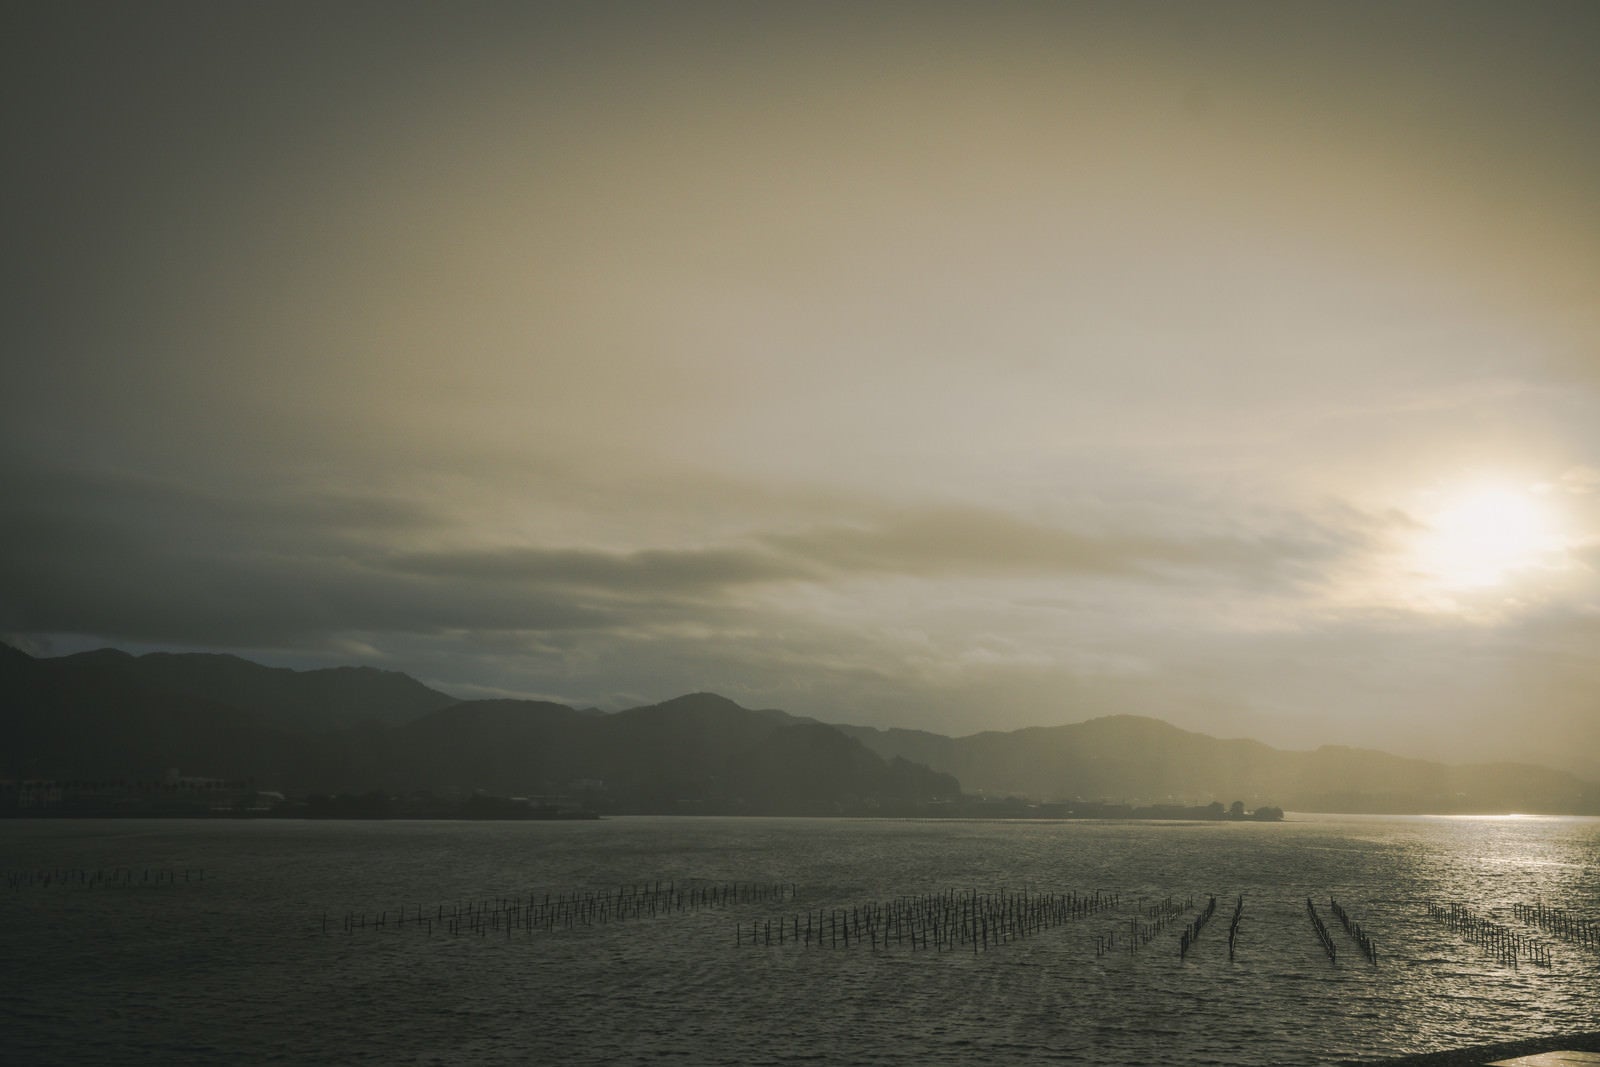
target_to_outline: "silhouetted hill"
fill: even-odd
[[[699,693],[610,715],[546,702],[514,700],[453,701],[403,675],[369,670],[279,671],[230,656],[133,656],[110,649],[42,661],[0,645],[0,777],[81,780],[157,779],[170,768],[205,777],[247,779],[292,792],[433,792],[441,794],[572,795],[605,810],[812,813],[898,810],[960,792],[956,780],[898,760],[885,760],[831,726],[802,722],[780,711],[746,709],[716,694]]]
[[[724,697],[702,693],[599,717],[558,704],[511,700],[462,702],[376,736],[367,733],[353,749],[361,752],[347,777],[365,786],[393,788],[396,781],[435,791],[478,789],[509,795],[576,795],[593,806],[615,811],[809,813],[892,809],[960,793],[958,781],[899,760],[885,760],[831,726],[797,723],[782,712],[745,709]]]
[[[728,801],[728,776],[732,763],[789,722],[783,713],[750,710],[716,694],[696,693],[648,706],[624,710],[597,722],[602,731],[604,759],[590,763],[596,773],[583,775],[631,783],[638,802],[656,806],[687,800],[703,803]]]
[[[881,755],[913,758],[958,777],[966,788],[1000,795],[1015,794],[1043,800],[1108,800],[1141,803],[1228,801],[1234,799],[1307,811],[1420,812],[1514,811],[1600,812],[1600,787],[1562,772],[1510,763],[1452,766],[1365,750],[1326,746],[1312,752],[1282,751],[1253,740],[1213,738],[1146,717],[1119,714],[1075,724],[947,738],[913,731],[840,727]]]
[[[564,781],[566,755],[587,724],[595,720],[565,705],[546,702],[501,699],[455,703],[388,730],[367,729],[347,732],[338,738],[349,746],[342,770],[327,772],[322,788],[380,788],[394,790],[466,791],[480,790],[501,795],[562,791],[549,786]]]
[[[778,728],[733,762],[728,769],[729,790],[755,808],[789,814],[828,814],[828,803],[854,808],[868,802],[887,811],[912,801],[938,796],[953,797],[961,791],[956,778],[894,756],[889,762],[834,727],[816,723],[799,723]]]
[[[949,737],[922,731],[833,726],[774,710],[751,710],[713,693],[697,693],[612,714],[523,699],[456,702],[402,674],[353,668],[300,672],[267,668],[232,656],[154,655],[136,657],[111,649],[40,660],[0,644],[0,778],[143,779],[176,767],[193,776],[255,780],[291,792],[365,791],[569,795],[612,811],[737,811],[787,813],[899,811],[960,789],[1054,801],[1108,801],[1153,805],[1241,801],[1308,811],[1469,812],[1600,812],[1600,788],[1567,774],[1519,764],[1452,766],[1331,745],[1311,752],[1280,751],[1256,741],[1217,739],[1140,716],[1111,716],[1068,725]]]
[[[128,668],[134,657],[108,650],[60,660],[36,660],[6,646],[0,660],[0,735],[5,741],[0,770],[5,776],[89,779],[155,779],[171,768],[204,768],[204,775],[221,778],[248,778],[260,768],[294,764],[306,758],[303,744],[285,732],[264,725],[255,717],[224,704],[148,684]]]
[[[456,702],[456,698],[431,689],[405,674],[364,667],[341,667],[301,671],[263,666],[230,654],[152,653],[136,657],[116,650],[108,649],[37,661],[48,670],[69,673],[84,667],[125,671],[131,682],[249,711],[260,723],[294,731],[321,731],[337,729],[370,719],[394,725]]]

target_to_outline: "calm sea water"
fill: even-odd
[[[1600,1027],[1600,952],[1547,937],[1551,966],[1509,965],[1429,918],[1427,902],[1457,903],[1537,937],[1513,915],[1513,904],[1539,901],[1600,919],[1600,820],[1292,816],[1282,825],[621,818],[585,823],[54,821],[0,822],[0,872],[131,869],[136,884],[109,889],[15,877],[0,885],[0,1030],[8,1063],[339,1063],[1032,1064],[1307,1064],[1364,1059]],[[978,952],[736,944],[736,924],[947,889],[1118,892],[1123,905]],[[578,928],[463,935],[394,924],[395,910],[619,886],[652,882],[793,882],[794,903],[746,903]],[[1219,910],[1185,960],[1178,957],[1180,923],[1137,950],[1098,955],[1097,940],[1127,929],[1138,902],[1216,894]],[[1335,896],[1378,942],[1379,965],[1365,961],[1326,908]],[[1330,964],[1306,917],[1305,898],[1314,896],[1341,954]],[[386,912],[388,926],[343,933],[345,914]],[[1227,924],[1240,894],[1246,903],[1234,961],[1227,957]]]

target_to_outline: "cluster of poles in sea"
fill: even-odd
[[[747,934],[742,923],[735,926],[735,945],[791,945],[825,948],[856,946],[887,949],[896,946],[939,951],[970,950],[976,952],[1022,938],[1062,923],[1119,906],[1119,896],[1100,892],[1056,894],[1001,890],[997,893],[947,889],[937,893],[903,897],[844,908],[807,910],[803,924],[799,914],[751,923]]]
[[[1523,959],[1537,966],[1551,967],[1552,963],[1549,947],[1539,939],[1524,935],[1499,922],[1474,912],[1471,908],[1455,903],[1446,904],[1430,902],[1427,906],[1429,917],[1470,943],[1476,944],[1500,962],[1515,967]]]
[[[1312,898],[1308,897],[1305,902],[1309,918],[1319,941],[1331,962],[1336,962],[1336,947],[1326,927],[1317,912]]]
[[[1377,965],[1377,950],[1374,940],[1363,931],[1360,923],[1353,918],[1349,912],[1330,896],[1329,901],[1330,909],[1339,921],[1345,931],[1355,942],[1362,955],[1373,965]],[[1334,939],[1319,914],[1312,898],[1307,897],[1305,904],[1308,916],[1318,940],[1330,962],[1337,963],[1337,947]]]
[[[1127,913],[1121,893],[957,888],[843,906],[790,908],[801,900],[801,889],[792,882],[696,881],[627,883],[613,888],[542,892],[425,906],[409,902],[393,910],[321,915],[322,934],[411,929],[430,934],[514,937],[539,931],[571,930],[716,909],[781,910],[779,916],[736,920],[731,941],[737,947],[983,952],[1071,922],[1121,912],[1109,929],[1102,918],[1093,936],[1097,958],[1116,952],[1133,953],[1177,929],[1176,956],[1187,960],[1219,906],[1214,894],[1197,911],[1195,897],[1138,900]],[[1550,943],[1458,903],[1425,903],[1429,918],[1508,965],[1552,966]],[[0,872],[10,887],[167,885],[205,879],[203,869],[114,868]],[[1600,951],[1600,922],[1542,903],[1511,905],[1514,918],[1548,936]],[[1367,963],[1378,965],[1377,942],[1353,913],[1331,896],[1327,907]],[[1341,947],[1312,897],[1305,898],[1305,911],[1317,942],[1331,963],[1337,963]],[[1245,897],[1238,895],[1227,930],[1228,960],[1234,961],[1245,911]]]
[[[792,883],[734,882],[683,885],[655,882],[619,885],[615,890],[581,890],[455,902],[426,909],[420,904],[403,904],[392,912],[345,912],[337,928],[347,935],[362,930],[402,929],[408,925],[431,934],[435,929],[453,935],[515,934],[595,926],[739,904],[783,902],[795,899],[796,888]],[[326,911],[322,917],[322,933],[334,931]]]
[[[1574,915],[1565,909],[1547,906],[1540,901],[1533,904],[1518,903],[1513,905],[1513,915],[1524,923],[1535,926],[1564,941],[1593,949],[1600,949],[1600,922]]]
[[[1170,895],[1151,904],[1141,905],[1139,914],[1130,919],[1130,926],[1125,944],[1130,953],[1151,942],[1172,923],[1193,907],[1193,897],[1187,898],[1181,905]],[[1097,939],[1097,956],[1103,956],[1119,948],[1115,931],[1108,936]]]
[[[1377,950],[1372,938],[1364,932],[1359,922],[1354,920],[1350,913],[1334,899],[1330,897],[1330,909],[1339,920],[1346,932],[1354,939],[1363,955],[1375,966],[1377,962]]]
[[[1209,899],[1208,905],[1195,920],[1191,922],[1180,936],[1180,958],[1186,958],[1190,946],[1215,913],[1216,909],[1216,898],[1213,894]]]
[[[1122,909],[1122,895],[1106,891],[1052,893],[1026,890],[949,889],[856,905],[790,911],[778,918],[735,922],[733,944],[740,946],[984,951],[1072,921]],[[438,904],[405,903],[395,909],[321,916],[322,933],[413,928],[424,932],[484,936],[573,929],[738,906],[766,907],[796,903],[801,895],[796,883],[753,881],[656,881],[599,889],[579,889]],[[10,890],[163,887],[206,882],[206,868],[124,866],[0,869],[0,880]],[[1426,902],[1429,918],[1508,965],[1553,966],[1549,943],[1462,904]],[[1167,896],[1153,902],[1140,901],[1124,927],[1095,935],[1096,956],[1140,950],[1195,910],[1195,898]],[[1560,941],[1600,952],[1600,921],[1541,902],[1511,904],[1514,919]],[[1373,938],[1344,906],[1330,896],[1327,906],[1366,960],[1376,966],[1379,952]],[[1186,959],[1219,906],[1214,894],[1179,933],[1177,955]],[[1314,935],[1331,963],[1337,961],[1338,946],[1310,896],[1304,903]],[[1233,962],[1245,908],[1240,894],[1227,930],[1228,959]]]
[[[1243,895],[1241,894],[1238,898],[1235,910],[1230,922],[1228,934],[1228,944],[1229,959],[1232,963],[1235,958],[1235,948],[1237,937],[1242,920],[1244,907]]]
[[[156,886],[205,881],[204,868],[160,868],[119,866],[97,868],[92,871],[87,868],[65,868],[8,870],[1,873],[8,889],[17,890],[37,887],[126,888],[140,886]]]
[[[843,907],[818,908],[735,924],[734,943],[738,947],[860,948],[982,952],[1075,920],[1122,909],[1122,894],[1105,891],[1046,893],[1029,890],[950,889]],[[430,934],[513,936],[519,932],[565,930],[743,904],[766,905],[792,903],[799,897],[794,883],[733,882],[680,884],[656,881],[603,889],[461,901],[427,908],[417,903],[374,912],[347,911],[335,921],[325,911],[320,922],[323,934],[412,928]],[[1125,929],[1095,936],[1097,957],[1117,951],[1138,952],[1195,910],[1195,899],[1168,896],[1152,902],[1139,902]],[[1185,959],[1219,906],[1215,895],[1183,927],[1177,943],[1179,959]],[[1228,930],[1229,960],[1233,961],[1244,910],[1244,897],[1238,896]],[[1358,926],[1353,932],[1375,963],[1375,954]],[[1329,939],[1308,899],[1314,922],[1326,943]]]
[[[1106,891],[1047,893],[1026,890],[983,892],[972,889],[949,889],[846,907],[817,908],[735,925],[734,945],[928,950],[981,952],[1071,921],[1122,909],[1121,894]],[[800,897],[795,883],[746,881],[706,882],[653,881],[608,888],[462,901],[426,908],[420,902],[374,913],[347,911],[337,921],[322,913],[321,932],[402,929],[481,936],[573,929],[739,905],[788,905]],[[3,870],[0,877],[8,889],[161,887],[206,881],[204,868],[110,866]],[[1429,902],[1428,917],[1508,965],[1553,966],[1549,944],[1461,904]],[[1124,930],[1095,935],[1096,955],[1139,951],[1195,909],[1193,896],[1181,901],[1170,895],[1151,903],[1140,902]],[[1600,951],[1600,922],[1542,902],[1511,904],[1513,918],[1558,940]],[[1349,911],[1330,896],[1328,907],[1368,963],[1378,963],[1376,942]],[[1178,957],[1186,958],[1218,908],[1214,894],[1178,936]],[[1304,902],[1313,932],[1330,962],[1336,962],[1339,948],[1311,897]],[[1228,959],[1233,962],[1244,910],[1244,896],[1238,896],[1227,934]]]

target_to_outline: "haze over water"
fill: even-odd
[[[0,852],[7,870],[177,870],[177,882],[116,887],[31,882],[2,887],[7,1049],[22,1063],[88,1063],[150,1058],[165,1062],[518,1063],[909,1063],[1266,1064],[1338,1062],[1590,1028],[1600,1013],[1600,950],[1565,943],[1517,920],[1512,905],[1537,902],[1600,918],[1600,819],[1291,816],[1285,824],[1072,823],[623,818],[594,823],[315,823],[211,821],[15,821],[0,823]],[[1122,905],[976,952],[749,944],[750,923],[946,890],[1119,893]],[[395,924],[395,911],[589,890],[609,891],[659,880],[665,884],[792,883],[794,901],[727,905],[591,926],[464,935]],[[1429,918],[1427,903],[1457,904],[1546,941],[1550,966],[1510,965]],[[1131,951],[1124,936],[1140,904],[1193,897],[1197,908],[1215,893],[1219,912],[1180,961],[1180,922]],[[1359,921],[1380,950],[1374,967],[1327,910],[1330,894]],[[1313,897],[1339,951],[1332,964],[1316,940],[1304,906]],[[343,932],[345,914],[386,912],[388,926]],[[1227,956],[1227,919],[1241,894],[1245,907],[1232,963]],[[1121,930],[1119,950],[1099,955],[1096,941]]]

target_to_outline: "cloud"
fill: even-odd
[[[516,628],[590,628],[614,622],[603,610],[552,594],[540,596],[489,585],[458,587],[432,577],[398,573],[385,566],[385,542],[440,528],[441,516],[416,503],[384,499],[265,491],[228,495],[192,490],[148,477],[58,469],[11,471],[1,478],[0,523],[9,550],[0,559],[0,628],[21,632],[95,635],[115,639],[182,642],[206,647],[279,646],[320,642],[348,631],[426,632],[459,627]]]
[[[19,633],[73,633],[136,641],[180,641],[215,647],[267,647],[454,630],[594,633],[628,629],[668,644],[683,640],[684,624],[751,627],[751,618],[773,619],[844,584],[887,577],[932,584],[1026,579],[1111,581],[1156,587],[1203,581],[1249,597],[1266,590],[1290,591],[1318,583],[1327,569],[1363,550],[1367,534],[1349,515],[1242,517],[1229,521],[1170,500],[1157,513],[1100,506],[1075,528],[975,506],[890,507],[838,494],[801,493],[787,502],[770,491],[731,494],[757,502],[744,521],[781,520],[789,529],[754,528],[699,546],[652,545],[648,524],[630,531],[640,547],[611,549],[525,543],[473,548],[470,543],[511,539],[505,521],[485,520],[483,497],[400,497],[273,484],[227,492],[113,470],[11,464],[0,471],[0,516],[10,549],[0,564],[4,628]],[[875,616],[875,608],[836,608],[830,626],[847,626]],[[722,478],[705,494],[727,500],[732,482]]]
[[[630,552],[607,552],[584,549],[528,547],[405,554],[387,562],[397,573],[474,582],[506,582],[609,594],[699,596],[720,594],[731,587],[755,583],[812,579],[819,576],[817,570],[768,552],[737,548],[681,549],[647,549]]]
[[[1588,465],[1578,465],[1563,471],[1555,481],[1555,488],[1562,493],[1578,496],[1590,496],[1600,493],[1600,468]]]
[[[1167,582],[1210,572],[1265,584],[1301,582],[1366,545],[1366,534],[1354,525],[1338,528],[1303,517],[1280,517],[1272,528],[1217,531],[1203,529],[1214,517],[1168,508],[1169,516],[1184,520],[1191,529],[1157,532],[1140,522],[1101,515],[1089,531],[1035,522],[987,508],[945,506],[902,511],[867,523],[822,525],[802,532],[764,535],[762,541],[804,560],[843,573],[878,573],[917,576],[1039,574],[1087,575]]]

